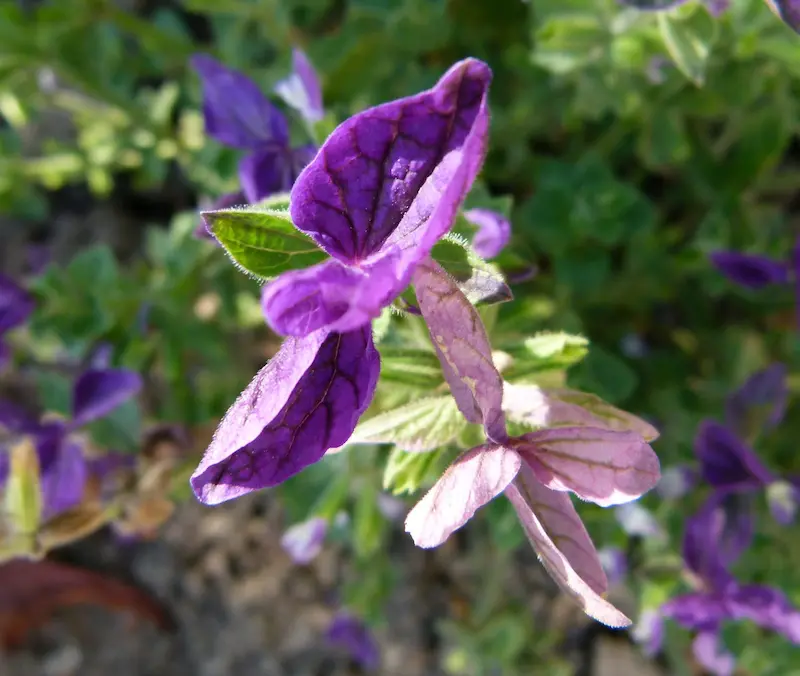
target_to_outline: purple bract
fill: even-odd
[[[603,598],[608,583],[596,550],[567,492],[604,506],[630,502],[654,486],[659,478],[659,460],[638,431],[608,429],[600,418],[564,407],[555,414],[584,423],[542,429],[513,438],[507,434],[503,404],[503,380],[493,363],[489,342],[477,311],[438,264],[429,259],[418,266],[413,279],[419,307],[426,322],[446,378],[459,409],[470,422],[482,424],[487,442],[463,453],[409,513],[405,527],[419,547],[436,547],[462,526],[484,505],[503,492],[515,508],[524,530],[549,574],[589,615],[610,626],[624,626],[631,622]],[[531,419],[547,419],[546,399],[534,403]],[[519,419],[519,392],[512,391],[509,403]],[[630,427],[653,429],[639,421]],[[587,417],[599,426],[585,426]]]
[[[336,129],[293,186],[290,203],[293,223],[333,256],[330,260],[303,270],[284,273],[265,287],[262,302],[268,322],[280,333],[290,336],[229,410],[190,482],[199,500],[212,505],[261,488],[276,485],[322,458],[328,450],[345,444],[373,396],[380,368],[379,357],[373,344],[371,320],[406,287],[417,264],[452,226],[457,212],[484,159],[488,124],[487,91],[491,74],[486,64],[470,58],[454,65],[430,91],[369,109],[351,118]]]

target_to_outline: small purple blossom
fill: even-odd
[[[207,55],[198,54],[191,59],[192,66],[202,79],[204,95],[203,110],[207,133],[223,145],[248,151],[239,163],[239,176],[243,192],[248,202],[254,203],[270,195],[290,190],[297,176],[314,155],[316,149],[313,145],[291,146],[288,123],[282,112],[268,100],[255,83],[243,74],[227,68]]]
[[[214,505],[256,489],[274,486],[321,459],[328,450],[345,444],[374,395],[380,364],[372,338],[371,321],[407,287],[418,264],[449,229],[484,159],[488,132],[487,91],[492,74],[486,64],[471,58],[455,64],[431,90],[367,110],[342,123],[331,135],[291,189],[290,210],[293,223],[332,256],[328,261],[302,270],[284,273],[264,287],[262,305],[268,323],[279,333],[289,336],[273,359],[258,374],[225,417],[190,482],[199,500]]]
[[[607,576],[609,586],[614,586],[619,584],[624,580],[628,573],[628,561],[624,552],[620,549],[616,547],[605,547],[598,551],[600,561]]]
[[[770,430],[777,426],[783,418],[787,407],[789,394],[788,385],[788,372],[785,365],[776,363],[752,375],[741,387],[728,397],[725,410],[725,425],[742,438],[752,438],[756,433]]]
[[[770,285],[787,283],[789,276],[789,269],[786,263],[765,256],[753,254],[747,254],[731,251],[718,251],[710,254],[709,258],[714,266],[732,282],[751,289],[759,289]]]
[[[511,235],[511,224],[502,214],[488,209],[477,208],[464,211],[463,216],[472,224],[478,228],[472,243],[476,253],[483,258],[490,259],[498,255],[509,242]]]
[[[662,471],[662,478],[655,490],[663,499],[672,500],[678,500],[687,494],[697,483],[699,478],[695,469],[684,465],[678,465],[667,468]]]
[[[352,614],[345,612],[340,612],[334,618],[326,634],[326,639],[329,644],[345,651],[351,658],[365,669],[370,670],[376,670],[380,663],[380,654],[378,645],[372,634],[364,623]]]
[[[31,295],[12,280],[4,275],[0,274],[0,367],[9,359],[9,352],[2,340],[4,334],[24,323],[33,311],[34,307],[34,301]]]
[[[89,471],[81,446],[70,435],[80,427],[103,417],[139,391],[142,385],[140,377],[133,372],[122,370],[98,370],[92,369],[83,373],[76,381],[73,387],[72,406],[72,419],[67,421],[38,420],[10,402],[0,402],[0,427],[14,434],[32,436],[39,459],[41,481],[44,504],[44,517],[48,518],[75,505],[81,500]],[[0,485],[5,483],[9,469],[7,452],[0,452]]]
[[[328,523],[326,519],[319,517],[314,517],[292,526],[284,533],[281,539],[281,546],[295,563],[299,565],[307,565],[321,552],[328,529]]]
[[[324,116],[323,100],[320,82],[315,70],[305,54],[302,50],[296,47],[293,51],[293,72],[286,78],[278,82],[275,87],[275,92],[289,105],[299,112],[308,123],[313,124],[321,120]]]
[[[615,515],[618,522],[626,534],[632,537],[663,539],[665,535],[663,530],[651,511],[635,502],[631,502],[617,506],[615,509]]]
[[[782,634],[793,643],[800,644],[800,613],[779,590],[764,585],[742,585],[729,573],[728,568],[748,546],[752,538],[752,523],[747,517],[731,522],[730,513],[722,504],[728,497],[717,492],[708,500],[699,513],[688,521],[684,541],[684,560],[693,577],[695,590],[675,597],[660,607],[643,636],[649,652],[658,652],[663,638],[662,620],[671,619],[697,634],[693,646],[695,657],[709,672],[721,676],[731,676],[736,661],[721,643],[720,630],[724,621],[749,620],[768,630]]]

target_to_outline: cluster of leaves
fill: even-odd
[[[696,429],[704,418],[717,416],[728,393],[753,373],[778,359],[789,365],[789,390],[798,392],[800,342],[793,326],[791,289],[739,290],[715,272],[707,256],[718,248],[785,257],[794,234],[800,59],[797,36],[759,0],[735,0],[716,17],[698,0],[657,13],[612,0],[499,0],[495,2],[244,0],[232,4],[194,0],[144,16],[123,12],[111,1],[42,2],[28,13],[16,2],[1,8],[0,75],[0,209],[31,219],[47,219],[46,191],[82,181],[102,196],[131,176],[138,191],[159,185],[176,167],[202,197],[236,189],[235,154],[203,138],[197,82],[186,66],[200,46],[268,86],[286,74],[291,44],[299,40],[321,72],[328,112],[321,128],[373,104],[423,89],[464,52],[484,59],[495,69],[491,149],[482,178],[466,205],[504,211],[514,223],[512,245],[485,268],[458,237],[441,242],[436,257],[463,282],[536,264],[538,275],[513,287],[517,302],[480,308],[507,381],[584,390],[656,421],[663,435],[656,448],[664,466],[692,463]],[[218,250],[191,238],[195,216],[186,214],[148,232],[143,256],[123,269],[107,248],[89,249],[31,283],[39,304],[29,329],[13,342],[17,363],[34,373],[46,409],[67,412],[68,380],[35,366],[64,353],[75,364],[101,340],[113,344],[114,364],[146,372],[153,383],[149,415],[192,426],[220,416],[253,369],[246,356],[231,348],[244,327],[261,325],[251,282],[231,269]],[[332,533],[351,542],[360,563],[349,598],[352,606],[375,617],[391,581],[387,522],[378,506],[378,484],[402,495],[432,482],[455,451],[473,444],[474,429],[455,415],[420,320],[381,318],[384,387],[357,434],[366,441],[391,429],[399,444],[389,455],[374,447],[335,456],[280,488],[291,518],[352,512],[351,524]],[[675,591],[677,548],[687,513],[682,505],[646,498],[667,538],[630,538],[607,513],[588,512],[589,529],[601,542],[632,552],[632,580],[646,606],[657,606]],[[497,628],[524,622],[500,602],[475,625],[447,629],[455,636],[482,636],[480,660],[511,669],[533,659],[532,648]],[[797,590],[797,571],[765,565],[779,545],[793,556],[797,545],[760,518],[758,537],[739,567],[748,578]],[[754,628],[740,623],[729,646],[742,645],[741,664],[755,673],[789,672],[791,646],[755,635]],[[800,472],[793,451],[800,425],[795,396],[784,422],[758,449],[767,464],[782,475]],[[111,432],[97,430],[102,447],[135,451],[141,419],[121,407]],[[507,532],[509,549],[523,539],[506,509],[485,509],[493,534]],[[247,250],[228,239],[230,253],[247,269]],[[450,450],[434,454],[408,453],[414,443]],[[668,649],[681,660],[682,635],[669,635]],[[297,255],[290,243],[271,234],[268,244]],[[55,134],[47,124],[67,119],[67,132]],[[30,142],[30,130],[38,128],[46,143]],[[467,673],[470,667],[453,660],[453,673]],[[566,334],[591,336],[593,348]],[[773,3],[789,18],[790,2]],[[701,497],[692,495],[685,502],[693,511]],[[309,511],[306,495],[321,495]],[[253,270],[270,278],[281,270]]]

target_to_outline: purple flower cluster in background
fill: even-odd
[[[792,521],[800,494],[800,487],[789,481],[782,481],[762,463],[747,441],[779,424],[786,409],[788,394],[785,366],[775,364],[755,374],[727,399],[725,425],[708,419],[701,423],[695,441],[695,450],[703,479],[712,487],[712,492],[697,514],[688,520],[684,538],[683,557],[695,590],[671,599],[648,618],[645,640],[648,652],[657,653],[663,640],[663,620],[670,619],[697,633],[692,647],[696,658],[705,669],[717,676],[730,676],[735,670],[735,658],[722,646],[719,632],[724,621],[751,620],[766,629],[782,634],[794,643],[800,644],[800,611],[793,607],[783,593],[769,586],[742,584],[730,573],[730,567],[751,544],[755,528],[752,495],[765,490],[771,512],[776,521],[785,525]]]
[[[735,659],[721,643],[720,632],[723,622],[749,620],[768,630],[782,634],[793,643],[800,644],[800,611],[793,607],[782,592],[769,586],[741,584],[729,573],[729,568],[748,547],[753,537],[752,520],[747,512],[734,513],[723,507],[724,493],[714,493],[698,514],[688,521],[684,539],[684,560],[693,580],[694,591],[673,598],[663,605],[651,616],[646,639],[646,650],[653,655],[659,650],[663,639],[663,619],[672,619],[682,626],[697,633],[693,645],[694,656],[704,668],[717,676],[732,676],[735,668]]]
[[[114,454],[94,462],[86,460],[81,443],[74,435],[80,428],[107,415],[113,410],[138,393],[142,386],[141,376],[133,372],[120,369],[90,369],[80,375],[73,385],[71,415],[69,420],[37,419],[10,402],[0,400],[0,428],[14,435],[27,436],[33,440],[39,462],[43,503],[43,517],[47,519],[76,505],[81,501],[89,474],[102,474],[110,470],[114,462]],[[9,453],[0,447],[0,485],[5,484],[9,470]]]
[[[769,286],[794,285],[796,307],[797,325],[800,332],[800,238],[799,236],[791,253],[786,260],[777,259],[755,254],[748,254],[732,251],[718,251],[711,254],[710,259],[713,265],[729,279],[740,286],[751,289],[761,289]]]
[[[12,280],[4,275],[0,274],[0,368],[10,359],[10,350],[3,341],[3,335],[24,323],[34,310],[34,301],[31,295]]]

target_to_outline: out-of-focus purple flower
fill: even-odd
[[[192,66],[202,79],[204,94],[203,111],[207,133],[224,145],[248,151],[239,163],[239,176],[243,192],[248,202],[254,203],[272,194],[289,191],[300,172],[313,156],[315,148],[309,146],[291,147],[288,123],[281,111],[268,100],[253,81],[241,73],[227,68],[209,56],[198,54],[191,58]]]
[[[770,9],[795,31],[800,33],[800,2],[797,0],[765,0]]]
[[[508,243],[511,235],[511,223],[501,214],[492,210],[480,208],[463,211],[463,217],[478,228],[472,243],[476,253],[483,258],[490,259],[498,255]]]
[[[33,438],[39,460],[42,491],[44,505],[43,516],[48,518],[75,505],[81,500],[89,470],[80,445],[71,437],[71,433],[86,424],[103,417],[138,392],[142,384],[139,376],[131,371],[109,369],[101,370],[90,369],[80,376],[73,387],[72,406],[72,419],[67,421],[38,420],[9,402],[0,402],[0,427],[14,434],[29,436]],[[7,453],[0,451],[0,485],[5,483],[9,470]]]
[[[641,11],[651,11],[655,12],[668,10],[684,4],[689,0],[618,0],[621,4],[635,8]],[[706,5],[713,16],[718,16],[728,9],[731,0],[705,0]]]
[[[26,247],[26,257],[30,274],[37,276],[43,272],[49,264],[52,258],[49,246],[44,244],[31,244]]]
[[[598,551],[599,558],[607,576],[609,586],[613,586],[622,582],[628,574],[628,562],[625,553],[620,549],[616,547],[605,547]]]
[[[632,502],[620,505],[615,508],[615,515],[619,524],[627,535],[634,537],[662,539],[665,535],[663,530],[654,516],[648,509],[635,502]]]
[[[726,493],[749,494],[765,490],[769,507],[774,519],[782,525],[788,525],[794,517],[800,497],[800,492],[793,484],[781,481],[779,477],[765,466],[752,449],[728,428],[712,420],[705,420],[700,425],[695,441],[695,451],[701,463],[702,476],[717,490]]]
[[[648,346],[640,335],[636,333],[631,332],[624,335],[620,342],[620,349],[625,356],[632,359],[640,359],[646,356],[648,351]]]
[[[785,262],[776,260],[765,256],[728,251],[718,251],[710,254],[709,259],[716,268],[731,281],[747,288],[758,289],[775,284],[784,284],[788,281],[789,275],[788,267]]]
[[[2,340],[4,334],[24,323],[33,311],[34,307],[34,301],[31,295],[7,276],[0,274],[0,366],[2,366],[9,357],[9,352]]]
[[[793,250],[792,261],[792,265],[794,277],[795,291],[796,315],[796,322],[798,333],[800,333],[800,236],[798,236]],[[795,26],[800,33],[800,16],[798,16]],[[800,15],[800,8],[796,8],[796,12]]]
[[[321,552],[328,529],[328,523],[326,519],[319,517],[314,517],[292,526],[284,533],[281,539],[281,546],[295,563],[299,565],[307,565]]]
[[[384,492],[380,492],[377,497],[377,506],[382,515],[389,521],[396,521],[402,518],[406,512],[407,508],[406,503],[402,500],[394,496]]]
[[[738,520],[731,522],[731,511],[722,504],[730,497],[722,493],[714,493],[697,514],[688,521],[684,541],[684,560],[693,577],[696,590],[673,598],[659,608],[647,638],[648,647],[651,652],[658,652],[663,635],[659,620],[672,619],[689,630],[697,632],[693,647],[696,659],[711,673],[723,676],[732,674],[735,660],[720,642],[720,629],[723,622],[747,619],[766,629],[782,634],[795,644],[800,644],[800,612],[791,605],[783,593],[768,586],[756,585],[741,585],[730,573],[728,568],[748,546],[753,536],[752,521],[746,513],[740,512]]]
[[[380,663],[380,654],[378,645],[373,635],[362,621],[350,613],[340,612],[334,618],[326,634],[326,640],[331,645],[344,650],[350,657],[365,669],[370,670],[376,670]]]
[[[321,459],[328,450],[345,444],[372,398],[381,364],[372,337],[371,321],[407,287],[418,264],[428,257],[435,243],[452,227],[458,210],[483,163],[488,135],[487,93],[492,74],[485,63],[468,58],[452,66],[432,89],[358,113],[337,127],[291,189],[291,221],[330,255],[329,260],[303,270],[286,272],[265,286],[262,296],[262,309],[273,330],[289,337],[227,413],[191,480],[196,496],[206,504],[215,504],[257,489],[274,486]]]
[[[321,120],[324,116],[324,111],[321,87],[317,74],[304,52],[298,48],[293,48],[293,72],[286,78],[278,82],[275,87],[275,92],[289,105],[299,112],[309,123],[313,124]]]
[[[697,473],[694,469],[684,465],[678,465],[667,468],[662,471],[662,478],[655,490],[663,498],[669,500],[676,500],[681,498],[687,494],[697,483],[698,479]]]
[[[725,425],[743,439],[751,438],[755,433],[776,427],[782,421],[788,402],[788,372],[785,365],[776,363],[754,374],[736,391],[727,398],[725,413]]]

